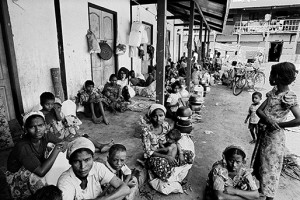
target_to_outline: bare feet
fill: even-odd
[[[103,121],[106,125],[110,125],[108,124],[110,123],[106,117],[103,117]]]
[[[102,122],[102,119],[101,118],[93,117],[92,116],[92,121],[96,124],[98,124]]]
[[[105,152],[109,151],[110,148],[113,144],[114,146],[114,140],[111,140],[109,143],[105,144],[103,144],[102,148],[100,150],[101,153],[105,153]]]

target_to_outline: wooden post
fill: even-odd
[[[190,92],[190,88],[191,74],[191,68],[192,62],[191,64],[192,58],[192,49],[193,37],[194,19],[194,13],[195,5],[194,1],[191,0],[190,3],[190,11],[189,28],[188,45],[188,53],[187,66],[186,81],[187,87],[187,91]]]
[[[166,18],[167,0],[160,0],[158,1],[157,2],[157,41],[156,62],[156,102],[160,104],[164,105],[164,99],[165,79],[165,47],[166,27]]]
[[[205,57],[205,53],[206,43],[207,39],[206,41],[207,33],[208,29],[206,25],[205,27],[205,32],[203,45],[202,52],[202,59],[206,58]]]
[[[208,36],[207,41],[207,48],[206,57],[209,57],[209,52],[210,38],[210,30],[208,30],[208,33],[207,38]]]
[[[199,38],[199,42],[201,46],[200,47],[198,50],[198,64],[201,64],[202,58],[202,34],[203,24],[203,20],[201,16],[200,17],[200,23]]]

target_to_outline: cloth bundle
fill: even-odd
[[[88,44],[88,51],[90,54],[93,53],[100,53],[101,51],[99,44],[96,38],[96,37],[92,31],[88,30],[86,35]]]

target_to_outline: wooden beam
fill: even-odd
[[[205,31],[204,34],[205,32],[204,39],[204,40],[202,44],[202,58],[203,60],[206,54],[205,53],[206,48],[205,50],[206,44],[207,31],[208,29],[206,25],[205,27]]]
[[[200,7],[197,3],[195,3],[198,10],[202,18],[204,23],[206,26],[206,28],[207,26],[209,30],[209,26],[205,18],[203,13],[202,12],[201,8]]]
[[[210,37],[210,30],[208,30],[208,33],[207,37],[208,35],[207,42],[207,48],[206,57],[209,57],[209,51]]]
[[[201,20],[200,24],[199,37],[199,41],[201,45],[200,49],[199,47],[197,54],[198,52],[198,64],[201,64],[202,58],[202,52],[201,54],[202,50],[202,38],[203,24],[203,20],[204,19],[200,18],[200,22]]]
[[[192,0],[190,0],[190,16],[189,27],[188,44],[187,43],[188,51],[187,66],[186,81],[187,87],[187,91],[190,92],[191,73],[192,57],[192,52],[193,34],[194,20],[195,2]]]
[[[156,68],[156,102],[160,104],[164,105],[164,99],[165,79],[165,47],[166,27],[166,18],[167,0],[158,0],[157,3],[157,44],[156,59],[157,63]]]

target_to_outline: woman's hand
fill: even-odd
[[[268,125],[268,128],[271,128],[273,130],[277,130],[281,129],[281,128],[277,122],[269,118],[266,120],[266,121]]]
[[[132,178],[127,184],[130,188],[134,187],[137,183],[138,182],[136,177],[132,177]]]
[[[231,195],[236,195],[236,189],[232,188],[234,187],[229,186],[225,187],[224,192],[225,193]]]
[[[168,161],[170,165],[176,165],[177,163],[176,159],[175,158],[171,156],[167,156],[166,158]]]
[[[67,143],[65,142],[59,142],[61,143],[57,143],[54,148],[54,151],[65,152],[65,151],[67,148]]]
[[[181,165],[185,163],[185,161],[183,153],[179,153],[179,164]]]

